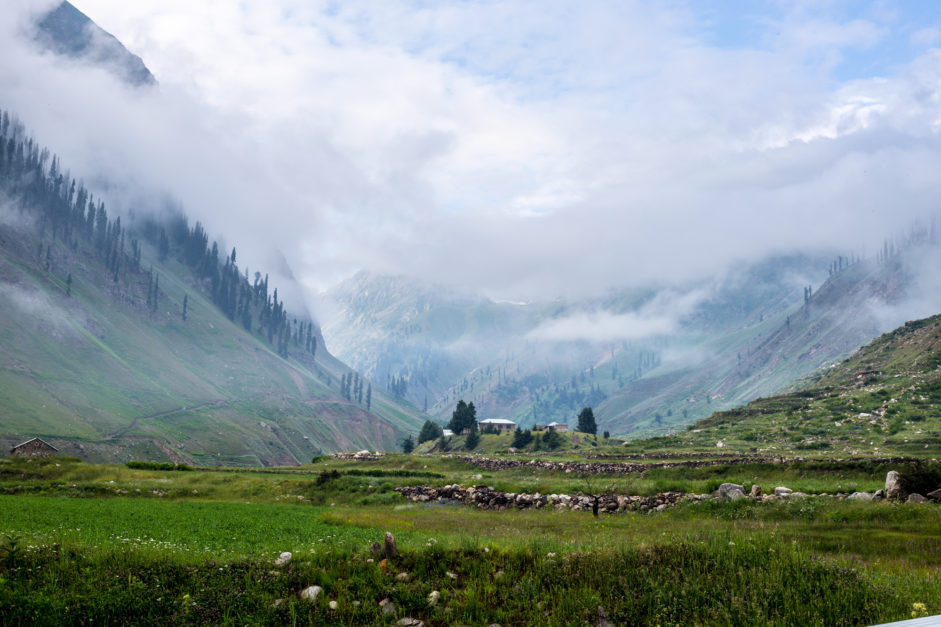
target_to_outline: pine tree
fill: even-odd
[[[418,436],[418,443],[420,444],[426,441],[434,440],[440,437],[443,433],[442,428],[438,425],[430,420],[427,420],[424,424]]]
[[[597,427],[593,413],[592,407],[584,407],[578,415],[577,431],[585,433],[596,434],[597,432]]]
[[[404,453],[409,454],[414,450],[415,444],[412,435],[408,435],[406,439],[402,442],[402,449]]]
[[[476,430],[472,430],[468,435],[465,442],[465,446],[467,450],[474,450],[477,446],[479,444],[480,438]]]

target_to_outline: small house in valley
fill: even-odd
[[[15,457],[47,457],[56,455],[59,452],[57,448],[37,437],[17,445],[12,448],[10,454]]]
[[[558,432],[567,431],[569,430],[567,424],[560,423],[556,422],[552,422],[546,425],[542,424],[533,425],[532,430],[535,431],[539,431],[554,430]]]
[[[494,430],[499,432],[504,431],[513,431],[516,427],[516,423],[512,421],[504,419],[489,419],[478,422],[478,430],[482,432],[489,430]]]

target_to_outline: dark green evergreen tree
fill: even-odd
[[[437,424],[428,419],[424,424],[418,436],[418,443],[420,444],[424,442],[437,439],[443,434],[442,428]]]
[[[465,447],[468,450],[473,450],[479,445],[480,437],[476,431],[477,430],[473,430],[466,436]]]
[[[592,407],[584,407],[579,414],[576,430],[580,432],[593,434],[597,434],[597,427],[593,413]]]
[[[476,411],[473,402],[467,404],[463,399],[459,400],[448,424],[448,428],[456,434],[461,434],[465,429],[469,429],[472,433],[477,431]]]
[[[402,448],[403,452],[407,454],[411,453],[414,449],[415,445],[412,435],[408,435],[406,439],[402,442]]]

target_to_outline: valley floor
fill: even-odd
[[[0,460],[0,620],[4,624],[392,624],[460,625],[695,624],[866,625],[941,612],[941,505],[861,502],[819,497],[762,502],[748,499],[688,501],[660,512],[629,511],[593,517],[590,511],[555,509],[487,511],[459,504],[409,502],[393,490],[406,485],[484,484],[512,492],[653,494],[666,487],[692,493],[706,492],[724,480],[757,485],[768,491],[781,484],[812,494],[881,488],[886,468],[877,464],[765,464],[650,470],[636,477],[580,476],[536,468],[490,471],[444,456],[388,455],[370,462],[325,458],[302,468],[257,471],[157,470],[63,460]],[[386,531],[395,537],[395,551],[384,548]],[[293,554],[285,565],[274,564],[285,550]]]

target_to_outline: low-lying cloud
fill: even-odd
[[[614,313],[608,310],[582,311],[544,322],[527,334],[526,339],[557,342],[585,341],[595,343],[605,343],[614,341],[647,339],[659,336],[670,336],[676,334],[681,327],[682,320],[695,310],[696,306],[704,300],[706,291],[700,289],[681,294],[665,289],[636,310],[623,313]]]
[[[774,5],[745,25],[760,34],[734,44],[716,40],[717,24],[733,18],[697,3],[645,4],[492,2],[420,6],[408,2],[320,4],[297,0],[264,3],[78,0],[74,3],[143,58],[161,83],[155,90],[129,89],[106,72],[39,52],[24,32],[31,16],[51,5],[43,0],[13,0],[0,17],[0,106],[11,109],[77,174],[125,209],[143,210],[169,195],[232,247],[252,270],[273,270],[282,254],[308,297],[360,269],[414,276],[513,300],[598,295],[609,287],[687,282],[717,275],[736,262],[794,250],[875,250],[884,237],[935,210],[934,199],[941,196],[940,55],[923,19],[856,4],[852,15],[838,5]],[[597,313],[544,328],[547,334],[611,336],[658,333],[670,326],[671,316]],[[908,48],[896,40],[910,30]]]

